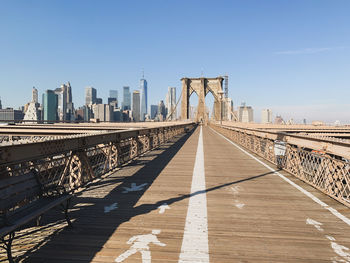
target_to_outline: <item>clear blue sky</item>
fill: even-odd
[[[0,12],[0,95],[4,106],[18,107],[30,101],[32,86],[38,87],[40,93],[47,89],[55,88],[70,80],[73,91],[73,100],[76,107],[84,104],[84,87],[90,85],[98,89],[98,96],[106,100],[109,89],[118,89],[120,94],[122,86],[128,85],[133,89],[138,89],[143,67],[149,87],[149,104],[154,104],[165,97],[168,86],[176,86],[180,94],[181,77],[199,77],[203,70],[204,76],[213,77],[227,73],[229,77],[229,94],[236,106],[244,101],[255,109],[256,120],[260,120],[260,109],[269,108],[287,118],[292,117],[299,120],[305,117],[309,120],[320,119],[329,122],[339,119],[343,122],[350,122],[350,1],[344,0],[282,0],[276,1],[246,0],[210,1],[196,0],[172,1],[168,0],[128,1],[53,1],[27,1],[1,0]]]

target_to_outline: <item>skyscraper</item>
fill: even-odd
[[[155,119],[157,115],[158,107],[158,105],[150,105],[150,117],[151,119]]]
[[[261,123],[265,124],[270,123],[272,123],[272,111],[269,109],[263,109],[262,112],[261,119]]]
[[[132,113],[133,119],[135,122],[139,122],[140,120],[140,92],[137,90],[136,89],[133,93],[133,98]]]
[[[118,91],[116,90],[110,90],[109,93],[109,98],[115,98],[116,101],[118,101]]]
[[[141,121],[143,121],[145,120],[145,116],[147,113],[147,82],[144,78],[144,75],[143,77],[140,81],[140,85],[141,99],[140,109],[141,111],[140,113]]]
[[[70,82],[66,83],[68,84],[62,84],[66,86],[67,92],[67,97],[66,95],[67,100],[67,104],[70,103],[72,103],[72,92]]]
[[[238,109],[238,118],[240,122],[246,123],[253,122],[253,110],[251,106],[246,106],[245,102],[244,104],[243,102],[242,104]]]
[[[34,87],[33,86],[32,93],[32,102],[37,103],[38,103],[38,90]]]
[[[161,100],[158,105],[158,117],[160,121],[164,121],[166,117],[166,110],[165,105],[163,101],[164,100]]]
[[[63,84],[60,88],[55,89],[55,91],[54,91],[57,96],[57,106],[58,118],[60,121],[64,121],[66,120],[67,102],[67,86]]]
[[[0,100],[0,109],[2,109],[1,97]]]
[[[72,101],[72,91],[71,86],[69,81],[67,84],[64,84],[60,87],[65,86],[66,92],[66,120],[73,121],[75,119],[74,112],[74,105]]]
[[[124,86],[123,89],[123,98],[122,109],[125,110],[130,110],[131,108],[131,98],[130,87],[128,86]]]
[[[87,105],[91,105],[95,103],[96,103],[96,99],[97,95],[96,89],[92,87],[86,87],[85,90],[85,99],[86,103],[85,104]]]
[[[56,121],[57,119],[57,102],[58,98],[54,91],[52,90],[46,90],[44,94],[43,95],[42,107],[43,113],[43,120],[46,121]]]
[[[168,120],[176,120],[176,88],[174,87],[168,87],[168,92],[166,98],[167,117]]]

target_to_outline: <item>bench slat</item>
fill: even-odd
[[[10,233],[18,228],[35,219],[44,213],[53,208],[59,205],[67,200],[71,198],[71,196],[67,194],[59,197],[55,199],[52,199],[48,198],[48,203],[43,205],[38,209],[33,211],[25,216],[19,218],[19,219],[12,222],[11,221],[12,225],[3,227],[0,228],[0,237],[2,237]]]
[[[41,189],[39,185],[37,185],[37,186],[27,190],[27,191],[19,193],[11,198],[7,199],[0,199],[0,211],[3,210],[7,210],[14,207],[15,206],[22,201],[29,200],[30,200],[40,195],[41,191]]]
[[[34,178],[35,180],[35,174],[33,172],[29,172],[29,173],[17,176],[12,176],[5,179],[1,179],[0,182],[0,188],[4,188],[8,186],[9,185],[17,184],[18,183],[29,180]]]
[[[36,179],[35,178],[31,178],[30,180],[20,182],[20,183],[12,185],[8,185],[8,187],[1,190],[0,191],[0,199],[6,199],[11,198],[11,196],[15,195],[28,190],[37,186],[38,186],[38,183]]]

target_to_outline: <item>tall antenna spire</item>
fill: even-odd
[[[142,69],[142,77],[144,80],[144,69]]]

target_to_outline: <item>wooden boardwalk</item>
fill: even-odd
[[[201,133],[200,128],[137,159],[100,181],[93,184],[76,198],[71,214],[75,225],[74,229],[68,229],[63,220],[57,222],[54,218],[63,218],[54,211],[44,216],[42,227],[34,227],[21,232],[22,236],[15,240],[13,252],[24,262],[147,262],[322,262],[350,262],[350,226],[346,221],[350,216],[349,209],[289,175],[284,172],[279,172],[284,176],[329,206],[325,208],[270,170],[220,136],[208,127],[203,127]],[[202,143],[204,159],[197,152],[197,146]],[[198,186],[205,173],[205,189]],[[341,218],[329,207],[339,212],[344,217]],[[191,191],[192,179],[195,183]],[[274,169],[278,169],[269,164]]]

